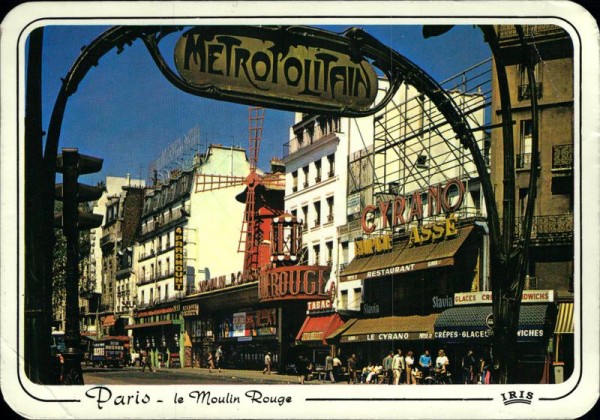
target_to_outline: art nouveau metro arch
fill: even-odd
[[[451,126],[457,138],[471,153],[480,178],[487,209],[491,243],[497,254],[496,261],[507,261],[506,248],[500,245],[500,224],[491,183],[482,154],[464,116],[449,94],[423,70],[397,52],[384,45],[361,29],[352,28],[340,34],[308,27],[286,26],[256,27],[194,27],[183,34],[176,50],[178,73],[168,65],[157,46],[166,35],[184,30],[183,27],[156,26],[140,27],[118,26],[109,29],[84,48],[63,81],[50,121],[44,154],[40,164],[40,177],[36,187],[43,201],[34,217],[28,217],[26,223],[39,223],[39,237],[48,238],[47,243],[52,243],[53,200],[57,152],[62,122],[68,100],[92,66],[96,66],[101,58],[115,47],[119,53],[127,45],[138,39],[142,40],[162,74],[176,87],[190,94],[220,100],[300,112],[356,117],[371,115],[383,109],[402,84],[410,85],[429,98]],[[373,104],[370,98],[376,88],[373,67],[378,68],[389,84],[388,91],[378,103]],[[52,258],[52,247],[33,249],[31,253],[47,264]],[[232,74],[240,83],[229,86],[222,81]],[[26,290],[35,296],[35,284]],[[199,72],[204,72],[209,77],[197,78]],[[228,58],[227,63],[217,63],[224,57]],[[52,284],[47,273],[44,282]]]

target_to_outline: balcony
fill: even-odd
[[[131,267],[126,267],[119,270],[115,273],[115,278],[118,280],[126,278],[130,275],[133,271]]]
[[[518,93],[517,97],[518,101],[520,101],[529,100],[531,96],[530,88],[530,84],[523,84],[518,86]],[[537,82],[536,85],[537,99],[540,99],[542,96],[543,86],[541,82]]]
[[[334,219],[334,215],[332,214],[328,214],[327,217],[327,223],[332,223]]]
[[[328,173],[328,177],[330,178],[334,177],[335,173],[335,171],[334,170],[330,170]]]
[[[301,121],[293,126],[295,137],[283,145],[283,156],[284,158],[326,138],[333,138],[336,134],[341,132],[340,118],[336,117],[312,116]]]
[[[515,168],[518,170],[526,170],[531,169],[533,154],[531,153],[522,153],[520,154],[516,154],[515,157]],[[539,152],[538,154],[538,169],[539,167]]]
[[[525,37],[536,37],[553,35],[558,34],[563,34],[566,32],[558,26],[554,25],[524,25],[522,26]],[[505,41],[509,39],[513,39],[518,40],[518,35],[516,29],[514,25],[500,25],[498,29],[498,36],[501,41]]]
[[[321,176],[319,175],[315,177],[315,183],[317,183],[321,182]]]
[[[111,233],[109,233],[101,237],[100,242],[100,247],[102,248],[112,243],[114,245],[115,240],[113,234]]]
[[[566,214],[534,216],[532,222],[531,240],[535,244],[566,243],[571,243],[573,239],[574,228],[573,221],[573,213],[566,213]],[[517,220],[516,232],[520,237],[524,227],[524,219],[521,218]]]
[[[565,170],[572,169],[573,165],[573,144],[565,144],[563,145],[556,145],[552,147],[552,170]]]

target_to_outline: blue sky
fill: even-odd
[[[113,50],[101,59],[98,66],[90,71],[68,103],[61,134],[60,147],[78,147],[81,153],[105,158],[103,170],[99,175],[87,175],[84,182],[94,183],[108,175],[148,178],[148,167],[170,143],[183,136],[193,127],[200,126],[202,142],[247,146],[247,106],[202,98],[182,92],[168,82],[157,69],[141,41],[136,41],[119,55]],[[361,26],[368,32],[421,67],[439,82],[491,56],[480,30],[470,25],[458,26],[442,36],[423,40],[420,26],[395,25],[371,26]],[[61,81],[85,45],[101,34],[108,27],[92,26],[46,26],[44,32],[43,57],[43,126],[46,131]],[[293,120],[293,113],[268,109],[266,113],[259,167],[267,169],[270,158],[282,155],[283,144],[288,141],[288,130]],[[176,33],[161,42],[161,49],[166,59],[171,59],[175,42],[181,33]],[[325,30],[341,31],[350,26],[325,26]]]

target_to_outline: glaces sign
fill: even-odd
[[[194,87],[213,89],[232,95],[284,98],[311,104],[349,107],[361,111],[369,109],[377,95],[377,74],[368,61],[361,57],[351,57],[349,47],[341,43],[325,46],[313,37],[302,37],[268,27],[216,27],[196,27],[182,35],[175,46],[175,65],[182,78]],[[331,45],[338,45],[339,49],[333,50]]]

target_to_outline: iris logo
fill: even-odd
[[[520,391],[511,391],[507,393],[501,393],[503,400],[504,405],[507,405],[516,403],[531,404],[533,397],[533,392],[526,392],[522,390]]]

